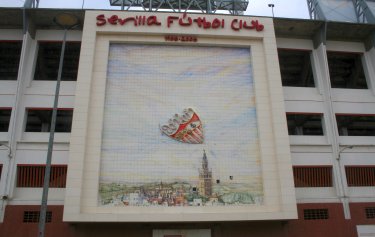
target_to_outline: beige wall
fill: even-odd
[[[169,13],[99,12],[86,12],[77,85],[76,90],[75,107],[70,147],[69,164],[64,213],[64,221],[101,222],[145,222],[153,221],[162,222],[249,220],[286,219],[297,218],[296,205],[290,157],[289,142],[286,126],[284,103],[279,70],[275,38],[272,19],[266,18],[255,18],[221,15],[205,15],[206,19],[211,20],[217,18],[226,20],[224,28],[202,30],[195,24],[183,27],[178,25],[178,21],[174,20],[170,28],[167,27],[168,16],[182,17],[182,14]],[[122,208],[114,207],[98,207],[98,191],[100,163],[101,139],[104,105],[106,76],[109,42],[187,45],[208,46],[251,47],[260,148],[264,196],[264,205],[255,206],[227,207],[126,207]],[[161,26],[134,26],[127,23],[125,26],[107,24],[103,26],[96,26],[96,17],[102,13],[107,17],[116,14],[122,18],[133,16],[157,16]],[[235,32],[230,26],[233,19],[248,21],[255,20],[264,25],[264,31],[244,29]],[[165,35],[192,35],[197,36],[198,42],[165,42]],[[203,15],[188,14],[194,19]]]

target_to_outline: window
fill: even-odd
[[[39,187],[43,187],[45,171],[45,165],[17,165],[17,187],[31,187],[35,188]],[[51,169],[50,180],[50,184],[49,184],[51,188],[65,188],[66,184],[67,166],[65,165],[52,165]]]
[[[323,133],[322,120],[322,114],[315,114],[309,113],[311,114],[305,113],[307,114],[297,113],[287,113],[286,115],[287,119],[288,131],[289,135],[324,135]]]
[[[366,218],[369,219],[375,219],[375,207],[366,207],[365,210]]]
[[[344,114],[336,114],[336,118],[338,129],[339,135],[342,136],[375,136],[375,115],[364,115]]]
[[[24,223],[39,223],[40,215],[40,211],[24,211],[23,220]],[[51,211],[47,211],[46,214],[46,223],[50,223],[52,220],[52,213]]]
[[[12,109],[10,108],[0,108],[0,132],[8,132]]]
[[[62,44],[61,42],[39,42],[39,47],[34,77],[34,80],[57,80],[57,76],[58,72],[60,56]],[[67,42],[65,52],[63,63],[63,67],[61,81],[76,81],[77,79],[78,66],[79,62],[80,49],[81,43],[79,42]]]
[[[375,186],[375,166],[345,166],[345,169],[347,181],[347,185],[350,187],[359,186],[359,187],[364,186]]]
[[[46,108],[48,109],[40,109],[29,108],[27,111],[26,127],[25,132],[48,132],[50,131],[52,115],[52,109]],[[58,109],[56,123],[55,132],[71,132],[71,126],[72,122],[73,110],[71,109]]]
[[[18,74],[19,64],[22,46],[22,42],[20,41],[0,41],[0,80],[17,80]]]
[[[304,219],[307,220],[320,220],[329,219],[328,209],[304,209]]]
[[[293,173],[294,177],[295,187],[332,187],[332,167],[330,166],[321,166],[317,167],[311,166],[302,166],[300,167],[293,167]]]
[[[310,51],[296,50],[279,49],[278,53],[282,83],[283,86],[302,87],[315,87],[310,57]]]
[[[339,88],[362,89],[368,89],[367,85],[363,67],[361,58],[361,54],[352,53],[332,52],[327,52],[328,63],[331,83],[331,88]]]

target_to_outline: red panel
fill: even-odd
[[[362,116],[375,117],[375,114],[361,114],[345,113],[337,113],[334,115],[339,116],[351,116],[355,117],[358,116]]]
[[[355,237],[349,233],[345,224],[344,213],[343,214],[342,204],[338,203],[328,204],[316,203],[318,204],[298,204],[298,220],[293,220],[288,223],[288,237],[301,237],[299,236],[308,237],[327,237]],[[304,220],[304,209],[328,209],[329,215],[329,219],[317,220]],[[354,233],[354,228],[351,232]]]
[[[53,110],[53,108],[47,107],[28,107],[25,109],[30,110]],[[75,110],[72,108],[57,108],[57,110]]]
[[[357,237],[356,225],[375,225],[375,219],[366,219],[364,209],[367,207],[375,206],[375,203],[351,203],[350,207],[352,219],[348,220],[344,219],[343,207],[341,203],[314,203],[310,204],[298,204],[298,209],[299,219],[287,221],[246,221],[242,222],[234,221],[230,222],[204,223],[176,223],[172,222],[168,223],[123,223],[119,224],[111,223],[77,223],[71,224],[62,222],[62,218],[63,206],[49,206],[47,211],[52,211],[52,222],[46,225],[46,237],[100,237],[104,236],[119,237],[152,237],[152,230],[157,229],[211,229],[211,237],[302,237]],[[5,211],[4,223],[0,223],[0,236],[23,237],[33,237],[37,236],[38,223],[23,223],[23,217],[24,211],[40,211],[40,206],[11,206],[7,205]],[[322,220],[303,220],[303,214],[305,209],[328,209],[330,218]]]
[[[363,224],[363,225],[367,224],[371,224],[374,225],[375,223],[375,219],[367,219],[366,216],[365,209],[369,207],[375,207],[375,203],[350,203],[349,206],[350,204],[351,217],[354,222]]]
[[[0,223],[0,236],[9,237],[34,237],[38,236],[38,223],[24,223],[23,221],[24,211],[40,211],[40,206],[14,205],[8,205],[5,209],[4,223]],[[48,206],[48,211],[52,211],[52,222],[46,224],[46,237],[74,237],[79,235],[75,235],[75,230],[73,226],[67,223],[62,223],[63,206]]]
[[[286,115],[292,114],[291,115],[295,114],[306,115],[323,115],[323,113],[316,113],[302,112],[286,112]]]

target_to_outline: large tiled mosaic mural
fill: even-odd
[[[166,207],[256,205],[263,205],[263,190],[256,113],[254,86],[250,48],[200,47],[152,45],[143,45],[112,43],[109,50],[104,117],[102,136],[99,187],[99,206],[155,206]]]

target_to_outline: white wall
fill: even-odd
[[[335,121],[335,113],[356,114],[375,114],[375,99],[373,87],[375,83],[374,68],[375,63],[373,49],[366,53],[363,43],[328,41],[326,47],[321,47],[317,49],[313,48],[312,40],[289,39],[279,38],[277,41],[278,48],[296,49],[303,50],[310,50],[313,55],[313,67],[315,79],[317,86],[314,88],[284,87],[284,95],[286,112],[324,113],[324,136],[289,136],[292,154],[292,161],[293,165],[304,166],[310,166],[332,165],[335,177],[333,188],[296,188],[297,203],[316,202],[340,202],[341,196],[348,196],[349,202],[374,202],[375,198],[374,187],[347,187],[346,183],[345,170],[345,165],[375,165],[375,137],[360,137],[338,136],[336,124],[330,121]],[[364,58],[362,58],[369,89],[330,89],[329,75],[326,57],[324,55],[325,50],[332,51],[362,53]],[[346,149],[346,146],[354,145],[353,149]],[[341,156],[341,160],[337,162],[337,156]]]
[[[4,147],[0,147],[0,162],[3,166],[2,175],[0,185],[0,196],[8,196],[7,204],[22,205],[29,205],[27,204],[39,205],[41,198],[41,188],[15,188],[16,174],[16,170],[17,164],[45,164],[46,160],[48,137],[49,133],[28,133],[24,132],[25,117],[25,109],[29,107],[44,108],[51,108],[53,104],[56,82],[50,81],[33,81],[33,74],[36,61],[37,47],[38,40],[61,41],[63,37],[63,31],[51,31],[43,30],[37,31],[35,39],[33,39],[28,35],[23,35],[21,30],[0,30],[0,40],[23,40],[23,47],[21,55],[19,76],[17,81],[0,81],[0,107],[12,107],[12,115],[8,133],[0,133],[0,142],[11,146],[13,158],[11,159],[7,158],[8,150]],[[57,133],[55,137],[55,143],[52,161],[52,164],[67,164],[68,160],[69,142],[70,134],[61,134]],[[61,84],[59,103],[59,108],[73,108],[74,104],[75,90],[76,82],[64,81]],[[51,189],[49,197],[49,204],[63,204],[65,189]],[[81,41],[81,32],[76,31],[68,32],[67,41]],[[0,210],[0,216],[2,216],[4,210]]]

